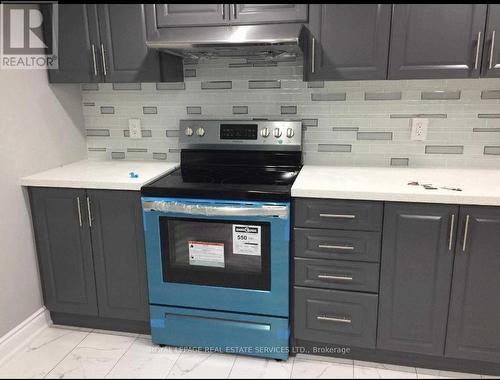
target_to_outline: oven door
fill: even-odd
[[[150,300],[152,304],[201,308],[216,310],[258,313],[269,315],[288,316],[289,256],[289,202],[276,203],[262,202],[224,201],[200,199],[154,198],[143,198],[144,219]]]

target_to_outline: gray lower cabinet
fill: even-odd
[[[45,304],[51,313],[56,313],[57,320],[68,324],[85,322],[87,327],[103,327],[143,331],[149,320],[144,242],[140,196],[139,192],[129,191],[70,189],[64,188],[42,188],[32,187],[29,191]]]
[[[388,79],[453,78],[475,78],[480,76],[487,7],[487,4],[394,4],[393,8]]]
[[[449,299],[453,264],[455,235],[454,230],[458,216],[458,206],[433,204],[387,203],[384,210],[384,218],[379,301],[379,315],[377,347],[386,350],[417,353],[429,355],[444,355]]]
[[[448,324],[445,356],[453,358],[479,360],[500,363],[500,211],[498,207],[482,207],[462,206],[460,210],[459,237],[456,248]]]
[[[391,4],[311,4],[309,28],[312,34],[306,45],[306,58],[304,66],[304,76],[306,80],[353,80],[386,79],[388,62],[391,14]]]
[[[50,311],[97,316],[98,313],[90,229],[82,212],[86,198],[84,190],[75,189],[30,188],[30,198],[33,221],[43,293],[46,306]]]
[[[87,190],[91,209],[92,223],[91,230],[93,254],[94,259],[99,309],[99,315],[110,318],[118,318],[144,321],[148,321],[148,304],[146,263],[140,193],[132,191]]]

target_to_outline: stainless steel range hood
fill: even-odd
[[[268,25],[249,25],[206,27],[172,28],[159,29],[158,37],[153,40],[147,41],[147,46],[187,58],[247,58],[278,59],[301,55],[300,40],[303,24],[270,24]]]

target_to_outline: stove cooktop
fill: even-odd
[[[292,185],[299,172],[299,168],[274,168],[270,167],[262,168],[249,168],[236,167],[228,168],[178,169],[141,188],[142,196],[163,197],[178,197],[245,200],[271,200],[280,201],[289,200]]]

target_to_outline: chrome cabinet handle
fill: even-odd
[[[351,276],[345,276],[329,275],[325,275],[319,274],[317,277],[320,279],[324,279],[342,281],[353,281],[353,277]]]
[[[315,71],[315,39],[313,36],[311,43],[312,41],[311,54],[311,71],[314,75]]]
[[[489,63],[489,69],[492,69],[494,65],[493,58],[494,60],[494,54],[495,36],[496,32],[494,29],[492,32],[491,44],[490,48]]]
[[[88,215],[89,223],[89,227],[92,227],[92,219],[91,208],[90,201],[89,197],[86,198],[87,204]]]
[[[453,234],[454,228],[454,224],[455,214],[452,214],[451,217],[450,227],[449,236],[449,244],[448,246],[450,252],[452,249]]]
[[[478,70],[479,56],[480,48],[481,36],[481,32],[478,32],[477,45],[476,49],[475,60],[474,69]]]
[[[81,212],[80,199],[79,197],[75,198],[77,199],[77,205],[79,221],[79,226],[82,227],[82,219]]]
[[[105,51],[104,46],[105,45],[101,44],[101,53],[103,68],[103,73],[105,77],[107,74],[106,60],[105,55]]]
[[[320,213],[319,215],[320,217],[333,218],[351,219],[355,219],[356,216],[355,215],[343,214],[326,214]]]
[[[317,316],[317,319],[321,321],[326,321],[340,323],[351,324],[352,322],[352,320],[351,319],[346,317],[345,318],[341,318],[322,316]]]
[[[466,247],[467,239],[469,224],[469,220],[470,216],[468,214],[466,217],[466,220],[464,232],[464,236],[463,240],[462,251],[465,252]]]
[[[231,4],[233,16],[234,19],[237,19],[237,5],[235,4]]]
[[[346,246],[332,245],[328,245],[320,244],[319,243],[318,248],[325,249],[331,249],[348,250],[354,250],[354,247],[352,246]]]
[[[222,19],[225,20],[226,16],[226,11],[225,13],[226,6],[225,4],[221,4],[222,8]]]
[[[95,45],[93,44],[91,45],[92,55],[93,64],[94,76],[98,77],[97,67],[95,51]]]

